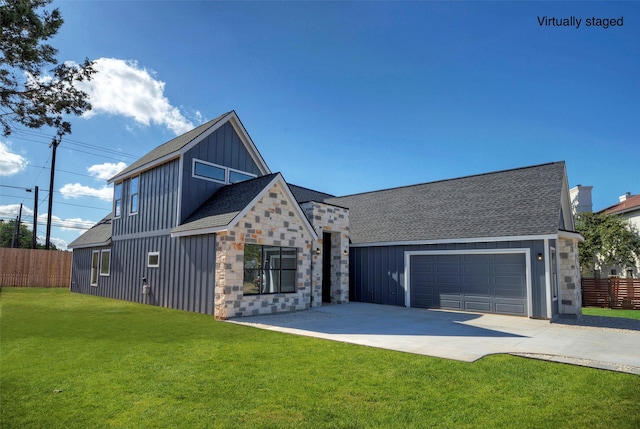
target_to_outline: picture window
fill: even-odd
[[[244,255],[244,268],[243,291],[245,295],[255,295],[281,293],[292,293],[296,291],[297,268],[297,249],[295,248],[272,246],[266,246],[251,244],[245,244]]]

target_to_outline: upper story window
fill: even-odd
[[[194,159],[193,161],[192,176],[196,178],[217,182],[217,183],[228,184],[236,183],[257,177],[257,175],[237,170],[215,164],[201,160]]]
[[[139,200],[139,175],[130,180],[130,214],[135,214],[138,212]]]
[[[118,183],[114,185],[114,217],[119,217],[121,216],[122,206],[122,183]]]

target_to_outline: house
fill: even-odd
[[[597,213],[604,213],[608,215],[613,215],[618,216],[629,222],[630,226],[636,231],[640,231],[640,195],[632,195],[629,191],[623,195],[619,197],[619,202],[600,211]],[[636,260],[636,267],[630,268],[625,268],[618,266],[613,266],[603,267],[606,274],[626,278],[637,278],[640,274],[640,260]]]
[[[73,249],[71,291],[211,314],[220,319],[303,309],[330,303],[345,303],[351,300],[402,306],[476,311],[550,319],[559,314],[580,315],[579,267],[577,260],[577,242],[582,238],[574,232],[565,165],[560,162],[342,197],[338,197],[287,183],[281,173],[271,172],[234,110],[158,147],[113,177],[114,196],[112,213],[68,246]]]

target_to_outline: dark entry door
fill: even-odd
[[[332,258],[331,251],[331,234],[324,231],[323,236],[323,241],[322,280],[322,301],[327,303],[331,303],[331,262]]]

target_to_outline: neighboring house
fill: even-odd
[[[337,197],[286,183],[281,173],[272,173],[233,110],[152,150],[110,180],[114,185],[113,212],[68,246],[73,249],[72,291],[204,313],[223,318],[306,309],[326,303],[344,303],[351,300],[412,307],[454,309],[547,318],[560,314],[581,315],[577,243],[581,238],[574,230],[564,162],[560,162],[342,197]]]
[[[621,217],[629,222],[629,223],[637,232],[640,231],[640,195],[633,195],[628,192],[619,197],[619,203],[606,208],[598,212]],[[607,266],[601,267],[601,274],[616,276],[626,278],[637,278],[640,274],[640,259],[636,261],[636,266],[632,268],[616,266]]]

